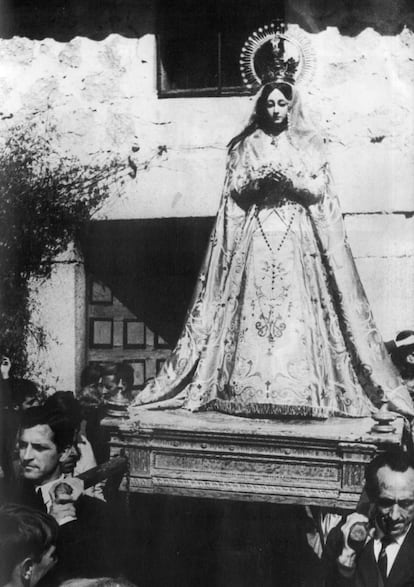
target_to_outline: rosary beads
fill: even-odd
[[[271,279],[272,287],[272,291],[274,290],[276,277],[276,255],[281,249],[291,229],[297,210],[297,205],[292,203],[291,205],[295,207],[292,213],[283,236],[276,249],[274,250],[264,230],[257,211],[256,217],[259,227],[265,243],[271,254],[272,258],[272,274]]]

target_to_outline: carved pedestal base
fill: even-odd
[[[129,487],[130,491],[173,495],[311,505],[351,509],[357,504],[363,484],[365,466],[375,454],[390,445],[402,444],[403,422],[400,418],[395,423],[395,431],[383,434],[372,433],[373,419],[332,419],[325,421],[291,421],[248,419],[211,412],[194,414],[184,410],[155,411],[141,410],[139,422],[123,421],[107,418],[102,423],[111,431],[111,452],[113,456],[123,453],[129,458],[130,470]]]

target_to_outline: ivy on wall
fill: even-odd
[[[45,344],[45,332],[31,322],[30,293],[30,279],[50,277],[55,257],[67,249],[70,242],[76,242],[81,228],[99,208],[113,190],[120,189],[126,178],[136,176],[137,166],[131,157],[123,161],[108,152],[93,153],[88,164],[82,163],[76,156],[58,153],[59,137],[55,126],[39,123],[25,124],[10,127],[0,153],[0,351],[12,359],[15,375],[23,375],[27,368],[27,353],[26,349],[28,337],[35,337],[36,344],[43,348]]]

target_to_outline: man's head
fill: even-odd
[[[71,391],[57,391],[49,396],[44,403],[44,406],[49,413],[61,413],[68,418],[69,422],[72,424],[75,431],[78,431],[80,427],[82,418],[81,407],[79,402]]]
[[[66,460],[59,462],[63,473],[72,473],[80,457],[77,441],[78,441],[78,434],[81,426],[82,412],[80,401],[76,399],[71,391],[56,391],[53,395],[49,396],[43,405],[48,411],[57,413],[61,412],[68,419],[74,430],[74,435],[72,444],[70,450],[66,452]]]
[[[135,587],[135,585],[128,580],[122,577],[123,578],[98,577],[100,578],[82,578],[70,579],[61,583],[60,587]]]
[[[61,466],[67,459],[73,448],[75,429],[72,421],[63,413],[57,411],[53,412],[49,410],[44,406],[29,409],[23,412],[19,434],[19,457],[24,477],[36,485],[41,485],[53,480],[58,479],[62,471]]]
[[[93,364],[88,364],[83,370],[81,374],[81,389],[78,395],[79,399],[84,410],[99,407],[103,402],[103,387],[101,381],[101,369],[99,365]]]
[[[101,369],[99,365],[95,364],[89,364],[82,369],[81,378],[81,387],[84,388],[90,386],[96,387],[100,384],[101,376]]]
[[[131,391],[133,385],[134,375],[133,369],[131,365],[125,362],[121,362],[119,363],[111,363],[103,366],[102,371],[102,382],[104,390],[104,395],[108,398],[112,397],[120,392],[128,397]]]
[[[414,462],[401,448],[378,455],[366,468],[366,489],[368,496],[375,507],[377,523],[385,535],[395,538],[404,534],[414,519]]]
[[[403,378],[410,379],[414,377],[414,331],[406,330],[398,333],[395,339],[391,344],[390,353],[391,351],[391,357],[394,363],[400,371]]]
[[[108,363],[102,365],[102,382],[103,396],[107,399],[115,395],[119,391],[118,387],[120,380],[118,372],[116,363]]]
[[[40,405],[41,401],[41,397],[36,385],[31,380],[25,379],[12,379],[10,383],[13,401],[16,407],[23,410]]]
[[[8,505],[0,509],[0,585],[7,585],[33,587],[54,565],[56,561],[54,554],[58,531],[57,522],[48,514],[22,506]]]

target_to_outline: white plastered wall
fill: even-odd
[[[49,39],[36,41],[20,38],[0,41],[0,95],[3,113],[14,117],[1,121],[3,136],[13,120],[40,119],[46,115],[57,126],[59,149],[87,161],[90,152],[103,149],[127,158],[134,144],[140,147],[134,158],[138,164],[151,160],[149,167],[113,193],[95,219],[115,219],[210,216],[216,213],[223,181],[227,142],[246,122],[253,105],[253,97],[157,99],[156,91],[156,60],[154,35],[131,39],[112,34],[100,43],[79,37],[65,44]],[[394,36],[382,36],[372,29],[366,29],[356,37],[341,36],[335,27],[310,36],[319,68],[304,97],[308,107],[328,136],[332,170],[346,220],[351,245],[375,316],[385,338],[390,339],[399,329],[414,328],[414,305],[411,301],[414,281],[414,235],[413,231],[414,191],[413,107],[414,101],[414,34],[407,29]],[[83,362],[84,326],[84,278],[82,260],[71,257],[56,264],[51,280],[36,287],[35,299],[39,301],[36,319],[45,326],[49,336],[48,353],[32,353],[33,361],[46,379],[46,385],[70,389],[76,385],[75,374]],[[160,146],[165,147],[161,156],[156,155]]]

